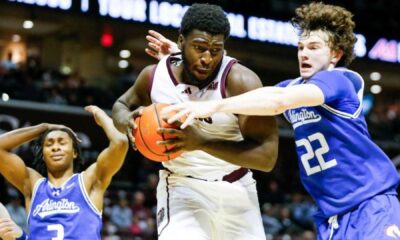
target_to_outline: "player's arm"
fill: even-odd
[[[324,103],[324,95],[321,89],[317,86],[313,84],[303,84],[299,85],[284,87],[263,87],[232,97],[221,100],[201,102],[187,102],[167,107],[163,109],[162,114],[165,115],[172,111],[178,111],[178,113],[169,118],[169,122],[172,122],[184,115],[188,116],[182,128],[186,127],[195,118],[209,116],[216,112],[222,112],[247,115],[272,116],[280,114],[287,110],[304,106],[316,106]]]
[[[10,151],[10,150],[36,138],[45,131],[53,127],[59,126],[61,125],[44,124],[40,124],[34,126],[22,128],[11,131],[4,134],[0,135],[0,173],[13,185],[22,193],[28,198],[32,187],[32,183],[33,183],[42,176],[33,169],[27,167],[22,159],[18,156]]]
[[[253,169],[265,171],[271,171],[275,165],[277,157],[278,143],[278,133],[276,121],[274,117],[266,116],[250,116],[238,115],[239,121],[240,129],[244,139],[240,142],[224,141],[215,141],[206,143],[203,148],[207,152],[211,154],[234,164]],[[232,68],[228,76],[227,83],[227,91],[228,97],[237,95],[257,88],[261,88],[262,84],[257,75],[249,69],[239,64],[235,64]]]
[[[96,123],[103,129],[109,141],[109,146],[100,153],[96,162],[89,167],[83,174],[85,185],[89,195],[98,208],[98,209],[102,209],[102,201],[104,192],[109,185],[113,176],[121,167],[128,151],[128,142],[127,137],[116,129],[111,118],[101,109],[96,106],[88,106],[84,109],[92,114]]]
[[[316,106],[324,103],[324,95],[321,89],[317,86],[313,84],[303,84],[299,85],[283,87],[266,87],[254,90],[232,98],[226,99],[217,104],[216,111],[227,112],[250,115],[276,115],[282,113],[286,110],[306,106]]]
[[[27,239],[26,235],[18,225],[11,219],[9,214],[7,210],[4,205],[0,202],[0,239],[5,240],[14,240],[18,238],[19,239]],[[25,238],[23,238],[24,233],[25,234]]]
[[[180,51],[176,43],[163,36],[163,35],[158,32],[153,30],[149,30],[147,35],[146,38],[148,42],[148,48],[145,48],[145,52],[150,56],[158,60],[170,54],[180,52]]]
[[[128,136],[133,144],[134,140],[132,135],[132,131],[134,127],[134,123],[133,119],[140,115],[140,106],[146,106],[151,104],[149,89],[149,82],[155,65],[150,65],[143,69],[136,80],[133,86],[132,86],[121,96],[117,100],[114,104],[112,110],[112,116],[115,127],[121,132],[128,135]]]

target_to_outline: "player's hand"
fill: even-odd
[[[162,109],[161,116],[168,118],[168,123],[172,124],[174,122],[186,117],[186,119],[180,127],[181,129],[185,128],[193,122],[195,118],[202,118],[209,117],[217,111],[217,107],[216,103],[212,101],[208,101],[198,102],[190,101],[186,102],[173,105],[168,106]]]
[[[112,121],[110,117],[100,108],[94,105],[89,105],[84,108],[86,111],[92,113],[92,114],[94,118],[96,123],[100,126],[102,126],[105,120],[106,121]]]
[[[144,108],[145,107],[141,106],[128,114],[125,122],[126,130],[131,146],[136,152],[137,149],[135,143],[135,139],[133,135],[134,129],[138,128],[137,127],[137,125],[135,123],[135,119],[140,116],[141,116]]]
[[[4,240],[13,240],[17,238],[22,236],[22,231],[21,229],[15,222],[8,218],[0,218],[0,238]]]
[[[44,123],[46,127],[47,130],[53,130],[66,128],[67,129],[72,133],[77,140],[78,142],[82,142],[82,141],[74,131],[70,128],[64,125],[60,124],[54,124],[48,123]]]
[[[153,30],[149,30],[147,35],[146,38],[148,41],[148,48],[145,48],[145,52],[152,57],[158,60],[159,60],[165,56],[174,53],[180,52],[180,51],[176,43],[166,38],[161,34]]]
[[[199,128],[195,126],[189,126],[184,129],[166,128],[159,128],[158,131],[159,134],[167,134],[172,137],[166,140],[157,142],[158,145],[165,145],[167,149],[171,149],[163,153],[168,154],[174,153],[180,151],[187,151],[200,150],[204,144],[209,141],[209,136],[205,133]],[[180,122],[174,122],[173,124],[179,128]]]

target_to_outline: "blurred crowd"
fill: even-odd
[[[41,69],[39,59],[30,58],[25,66],[20,66],[4,60],[0,65],[0,92],[8,94],[10,99],[26,100],[31,101],[49,103],[61,105],[84,106],[94,104],[105,109],[110,109],[117,96],[121,95],[125,86],[125,91],[133,82],[133,77],[131,82],[126,82],[125,74],[123,74],[107,89],[88,84],[86,80],[77,72],[70,74],[64,74],[56,70]],[[129,71],[130,67],[125,71]]]

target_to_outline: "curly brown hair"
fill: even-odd
[[[303,5],[295,10],[296,16],[292,18],[292,23],[296,28],[300,30],[300,34],[307,33],[311,31],[321,30],[328,32],[329,38],[329,45],[331,49],[336,51],[341,50],[343,51],[343,56],[337,64],[337,66],[348,66],[354,58],[354,45],[357,40],[353,31],[355,24],[352,19],[353,16],[351,12],[342,7],[338,6],[325,4],[321,2],[313,2],[308,4]]]

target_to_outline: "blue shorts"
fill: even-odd
[[[329,220],[316,216],[315,218],[317,225],[318,240],[389,240],[400,239],[400,204],[397,195],[383,194],[374,197],[363,202],[355,209],[342,215],[338,215],[335,221],[335,217],[333,217]]]

